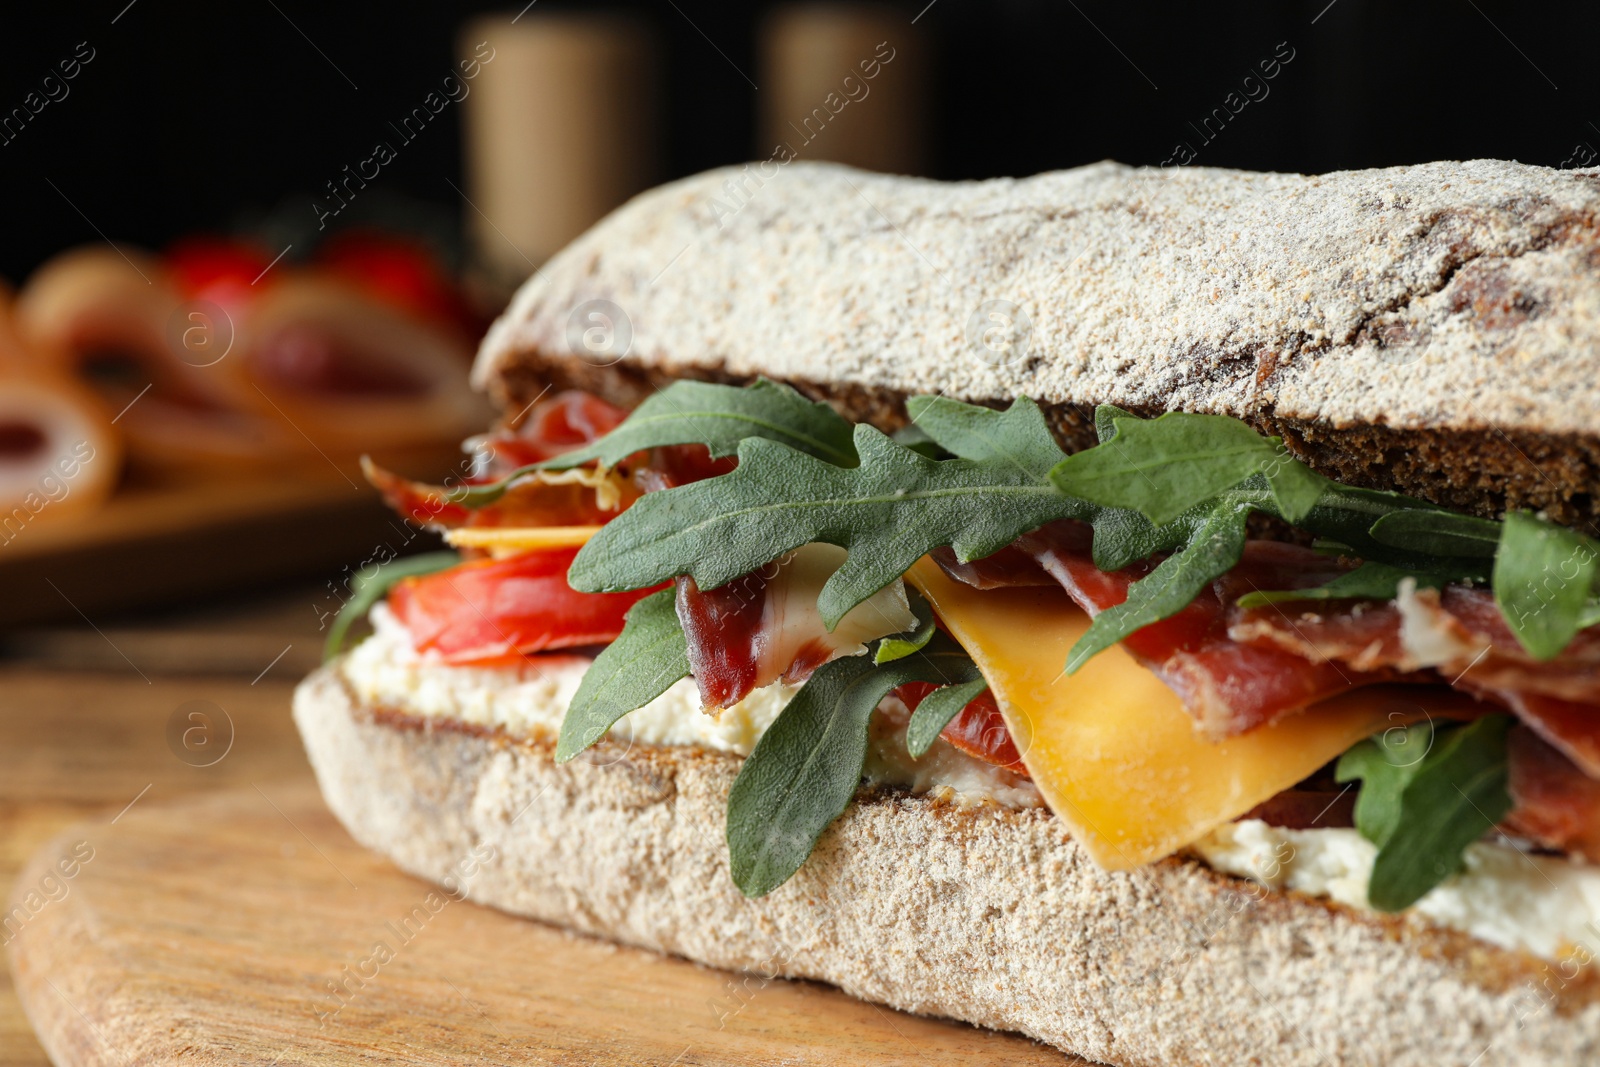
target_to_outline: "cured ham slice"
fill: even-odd
[[[1034,556],[1015,545],[1011,545],[990,556],[964,563],[959,561],[950,547],[936,548],[931,555],[944,571],[953,578],[975,588],[984,590],[1002,588],[1036,586],[1053,586],[1059,583],[1038,563]],[[1072,529],[1065,524],[1058,524],[1064,529]],[[1087,549],[1087,540],[1083,547]]]
[[[1600,706],[1579,704],[1536,693],[1501,690],[1485,690],[1488,695],[1498,698],[1514,711],[1523,723],[1566,757],[1591,778],[1600,780]]]
[[[464,446],[476,457],[476,473],[455,484],[435,485],[409,480],[364,460],[366,478],[383,494],[389,506],[416,524],[448,529],[469,526],[526,527],[602,525],[640,496],[642,489],[624,475],[587,468],[541,473],[520,480],[492,505],[471,510],[457,501],[462,487],[492,482],[520,467],[549,459],[590,443],[609,432],[624,420],[628,412],[582,391],[567,390],[535,403],[520,425],[469,439]]]
[[[1317,587],[1348,571],[1349,564],[1291,544],[1252,540],[1239,563],[1177,614],[1131,634],[1123,644],[1182,697],[1200,728],[1214,739],[1235,736],[1349,688],[1389,681],[1444,682],[1514,710],[1539,733],[1588,772],[1600,778],[1600,627],[1581,633],[1555,661],[1536,662],[1516,642],[1487,589],[1459,586],[1420,590],[1406,581],[1393,601],[1288,602],[1251,609],[1239,608],[1238,599],[1253,591]],[[934,555],[950,576],[979,588],[1038,584],[1045,575],[1056,581],[1091,615],[1125,601],[1129,586],[1154,568],[1149,561],[1115,572],[1102,572],[1092,564],[1090,528],[1067,520],[1035,530],[994,556],[962,565],[945,549]]]
[[[1447,680],[1460,678],[1465,685],[1486,691],[1534,692],[1577,703],[1600,704],[1600,629],[1581,632],[1556,660],[1542,662],[1532,659],[1515,640],[1487,589],[1452,586],[1439,591],[1403,585],[1398,597],[1389,603],[1353,602],[1329,605],[1281,604],[1282,612],[1264,608],[1238,614],[1230,630],[1235,639],[1251,644],[1271,644],[1303,656],[1338,660],[1362,671],[1388,665],[1403,670],[1434,668]]]
[[[1258,805],[1240,819],[1259,819],[1273,826],[1297,830],[1354,827],[1354,809],[1357,791],[1353,789],[1340,789],[1336,788],[1297,788],[1285,791]]]
[[[1502,828],[1513,834],[1526,837],[1545,847],[1583,854],[1589,859],[1600,859],[1600,783],[1525,726],[1513,727],[1508,739],[1509,787],[1515,806]]]
[[[780,680],[795,684],[835,657],[861,654],[872,640],[911,629],[916,625],[901,581],[893,582],[845,615],[831,634],[823,625],[816,601],[822,586],[845,561],[846,551],[833,545],[809,544],[760,570],[710,591],[701,591],[689,576],[677,579],[677,612],[687,638],[689,662],[704,705],[709,711],[729,707],[751,692]]]
[[[459,335],[407,316],[339,278],[312,273],[286,277],[258,298],[238,327],[240,348],[236,359],[218,362],[215,371],[249,380],[240,390],[248,407],[288,420],[321,448],[336,450],[397,447],[441,440],[458,440],[484,421],[487,412],[480,397],[472,392],[465,372],[471,350]]]
[[[967,704],[941,731],[941,738],[966,754],[986,762],[1000,766],[1024,778],[1030,777],[1006,725],[992,692],[986,691]],[[937,687],[929,683],[910,682],[896,688],[895,695],[912,713]]]
[[[1364,673],[1344,669],[1325,658],[1271,646],[1240,643],[1230,632],[1238,598],[1254,590],[1320,586],[1349,568],[1300,546],[1271,542],[1250,542],[1238,567],[1215,582],[1180,613],[1131,634],[1123,644],[1182,698],[1204,734],[1217,739],[1235,736],[1355,686],[1393,680],[1399,672],[1380,668]],[[1130,585],[1152,569],[1147,564],[1105,573],[1094,566],[1090,550],[1090,530],[1082,524],[1068,521],[1050,524],[1019,539],[1015,546],[1061,585],[1081,608],[1093,615],[1124,602]]]
[[[472,477],[452,485],[435,485],[406,479],[364,458],[362,468],[369,482],[381,492],[390,507],[415,524],[445,529],[473,526],[526,527],[602,525],[640,495],[630,482],[612,473],[585,469],[543,473],[519,481],[492,505],[471,509],[459,502],[462,489],[494,480],[490,477]]]
[[[465,447],[483,460],[482,474],[491,476],[506,473],[519,467],[547,460],[593,442],[608,433],[626,419],[628,411],[580,390],[565,390],[534,403],[518,426],[470,438]]]
[[[1348,605],[1327,611],[1303,611],[1274,617],[1263,611],[1243,612],[1229,630],[1234,639],[1253,644],[1267,644],[1306,657],[1317,656],[1341,662],[1356,670],[1431,668],[1441,680],[1513,710],[1521,720],[1589,775],[1600,780],[1600,634],[1592,629],[1579,634],[1555,661],[1537,662],[1515,642],[1488,590],[1460,587],[1419,591],[1407,585],[1393,603]]]

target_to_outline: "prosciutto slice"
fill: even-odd
[[[1348,564],[1295,545],[1252,540],[1239,563],[1175,616],[1141,629],[1125,640],[1123,645],[1178,693],[1202,730],[1214,739],[1235,736],[1354,686],[1393,681],[1441,682],[1514,711],[1537,733],[1587,773],[1600,779],[1600,629],[1585,631],[1553,662],[1536,662],[1516,642],[1487,589],[1459,586],[1420,590],[1405,582],[1394,601],[1287,602],[1248,610],[1238,607],[1238,599],[1251,591],[1318,587],[1350,569]],[[961,565],[946,548],[934,556],[951,576],[980,588],[1035,584],[1053,578],[1091,615],[1125,601],[1129,586],[1154,567],[1149,561],[1115,572],[1102,572],[1092,564],[1090,528],[1067,520],[1032,531],[995,556]]]
[[[1440,591],[1404,587],[1393,603],[1351,603],[1328,611],[1309,611],[1302,605],[1282,605],[1300,611],[1275,617],[1263,611],[1241,613],[1229,633],[1240,642],[1272,646],[1308,657],[1317,656],[1343,663],[1351,669],[1365,671],[1384,668],[1415,671],[1424,669],[1456,688],[1504,706],[1591,777],[1600,778],[1600,632],[1581,632],[1560,656],[1549,662],[1536,661],[1516,642],[1487,589],[1450,586]]]
[[[1523,723],[1561,753],[1589,777],[1600,780],[1600,706],[1579,704],[1538,693],[1485,689],[1484,693],[1498,700],[1514,711]]]
[[[1245,643],[1274,645],[1304,656],[1336,659],[1361,671],[1384,665],[1406,670],[1433,668],[1448,680],[1460,678],[1465,686],[1486,691],[1536,693],[1580,704],[1600,704],[1600,629],[1581,632],[1556,660],[1536,662],[1514,639],[1488,589],[1451,586],[1442,590],[1416,589],[1407,584],[1392,603],[1348,602],[1334,605],[1283,604],[1281,613],[1266,609],[1240,613],[1232,627],[1232,636]]]
[[[492,505],[472,510],[457,502],[462,487],[491,483],[517,468],[552,458],[598,439],[621,423],[628,412],[589,394],[570,389],[535,403],[517,429],[504,429],[469,439],[464,447],[476,457],[472,474],[452,483],[437,485],[409,480],[364,458],[363,470],[370,483],[380,491],[391,508],[416,524],[446,529],[467,526],[531,527],[605,524],[640,495],[643,488],[616,473],[587,468],[545,473],[520,481]]]
[[[1508,739],[1509,787],[1515,806],[1501,828],[1510,833],[1528,838],[1545,847],[1579,853],[1592,860],[1600,859],[1600,784],[1526,726],[1513,727]]]
[[[363,460],[363,471],[369,482],[382,493],[388,506],[415,524],[445,529],[486,526],[523,527],[602,525],[641,495],[631,482],[613,473],[584,468],[558,472],[544,472],[515,484],[494,504],[472,510],[457,502],[462,485],[482,484],[496,479],[489,476],[473,476],[454,486],[436,485],[408,480],[373,463],[369,458]]]
[[[1180,613],[1131,634],[1123,645],[1181,696],[1202,731],[1216,739],[1235,736],[1354,686],[1400,679],[1403,673],[1379,665],[1363,673],[1346,669],[1328,659],[1276,647],[1272,643],[1244,644],[1229,632],[1239,612],[1235,601],[1252,590],[1304,588],[1323,584],[1349,569],[1337,561],[1298,546],[1273,542],[1250,542],[1238,567],[1211,585]],[[1042,574],[1060,584],[1081,608],[1093,616],[1126,600],[1129,586],[1152,569],[1151,563],[1105,573],[1094,566],[1090,550],[1092,532],[1086,525],[1068,520],[1050,524],[1019,539],[1008,551],[1011,555],[960,566],[949,556],[939,559],[952,576],[976,585],[1037,584]]]
[[[822,586],[845,561],[846,551],[833,545],[809,544],[759,570],[711,591],[701,591],[690,576],[677,579],[677,612],[687,638],[688,658],[705,707],[711,711],[731,706],[751,692],[780,680],[793,684],[804,680],[819,666],[839,656],[862,654],[871,640],[912,629],[916,625],[902,583],[896,581],[847,613],[831,633],[825,628],[816,602]]]
[[[982,761],[1000,766],[1025,778],[1031,778],[1011,737],[992,691],[986,690],[964,707],[942,730],[940,737],[961,751]],[[923,700],[938,687],[925,682],[908,682],[896,688],[895,696],[913,713]]]
[[[1508,752],[1513,809],[1501,829],[1549,848],[1600,858],[1600,630],[1585,631],[1553,662],[1535,662],[1516,641],[1487,590],[1462,586],[1419,590],[1407,582],[1393,601],[1290,602],[1247,610],[1236,601],[1251,590],[1307,588],[1323,584],[1347,569],[1347,565],[1293,545],[1251,541],[1239,563],[1179,614],[1132,634],[1123,644],[1179,694],[1203,731],[1216,738],[1239,734],[1349,687],[1394,680],[1442,683],[1494,705],[1511,709],[1522,723],[1511,732]],[[1126,600],[1128,586],[1152,569],[1149,562],[1108,574],[1092,566],[1089,528],[1066,521],[1031,532],[995,556],[961,565],[947,549],[934,555],[950,576],[981,588],[1057,581],[1091,615]],[[1301,788],[1274,798],[1248,815],[1287,827],[1349,825],[1354,793]]]

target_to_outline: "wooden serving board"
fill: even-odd
[[[330,464],[302,470],[214,475],[160,484],[129,484],[94,511],[57,518],[48,510],[0,544],[0,626],[53,622],[79,623],[84,616],[98,623],[106,613],[132,608],[144,610],[230,590],[261,586],[288,577],[337,573],[344,564],[357,569],[388,544],[393,552],[436,544],[430,535],[419,535],[390,512],[353,463]],[[433,450],[402,456],[423,469],[448,469]]]
[[[136,807],[111,824],[104,820],[70,828],[33,856],[10,897],[29,911],[9,946],[16,989],[42,1043],[58,1067],[109,1064],[452,1064],[474,1061],[511,1064],[683,1065],[820,1064],[1063,1064],[1076,1061],[1019,1037],[893,1012],[816,984],[733,974],[597,941],[447,898],[355,844],[326,810],[314,788],[300,780]]]

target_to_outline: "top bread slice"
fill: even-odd
[[[585,387],[628,403],[675,377],[744,382],[765,374],[832,402],[851,418],[891,428],[904,421],[903,399],[922,392],[993,404],[1026,394],[1044,405],[1065,448],[1092,444],[1092,406],[1110,402],[1145,414],[1174,409],[1232,414],[1276,434],[1313,467],[1344,482],[1397,489],[1483,515],[1532,506],[1569,525],[1600,519],[1600,171],[1563,171],[1485,159],[1307,176],[1195,168],[1160,170],[1106,163],[1019,180],[949,183],[876,175],[828,164],[769,162],[708,172],[647,192],[613,213],[535,273],[485,339],[474,376],[514,415],[547,385]]]

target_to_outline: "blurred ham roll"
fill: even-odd
[[[469,386],[466,372],[469,350],[459,334],[410,317],[336,276],[309,272],[280,282],[251,308],[238,371],[246,376],[267,410],[285,419],[324,449],[344,451],[402,446],[464,437],[483,423],[488,410]]]
[[[414,317],[332,270],[298,270],[223,242],[188,242],[164,258],[101,246],[65,252],[38,270],[17,299],[16,324],[34,367],[72,376],[95,390],[115,410],[131,456],[140,465],[162,469],[295,465],[337,454],[459,440],[485,417],[466,381],[471,342],[458,330],[442,327],[426,308]]]
[[[98,396],[69,379],[22,375],[9,367],[0,390],[0,544],[10,544],[36,522],[52,521],[93,509],[102,503],[115,487],[122,463],[122,447],[110,418]]]
[[[37,270],[19,296],[14,314],[18,331],[39,360],[86,379],[120,407],[149,386],[155,396],[197,408],[235,406],[244,400],[236,379],[210,371],[226,356],[234,331],[230,314],[208,302],[188,301],[161,260],[129,248],[125,253],[97,245],[63,252]]]

